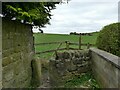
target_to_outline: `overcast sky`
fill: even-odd
[[[42,28],[42,29],[44,32],[45,33],[54,33],[65,34],[69,34],[71,32],[76,32],[80,33],[87,32],[92,32],[101,30],[103,26],[104,26],[111,23],[118,22],[118,1],[120,0],[98,0],[100,1],[94,0],[72,0],[67,4],[62,4],[56,5],[56,10],[55,8],[52,12],[52,16],[53,15],[51,20],[50,21],[51,25],[46,25],[46,28]],[[34,32],[38,32],[38,30],[34,30]]]

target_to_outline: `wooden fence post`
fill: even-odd
[[[90,44],[88,42],[87,47],[88,50],[90,48]]]
[[[81,34],[80,32],[79,39],[79,51],[81,48]]]
[[[69,41],[65,41],[66,45],[66,49],[69,50]]]

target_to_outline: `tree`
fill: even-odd
[[[59,4],[61,2],[3,2],[2,5],[2,11],[3,17],[5,17],[11,20],[14,19],[19,21],[23,21],[23,23],[27,23],[35,25],[40,27],[44,27],[45,24],[50,24],[49,20],[50,20],[52,15],[50,14],[51,10],[55,9],[56,8],[55,4]]]

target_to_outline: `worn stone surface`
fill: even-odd
[[[33,59],[34,52],[33,43],[33,35],[32,30],[30,25],[21,24],[21,23],[14,21],[10,21],[6,19],[3,18],[2,25],[2,64],[3,68],[2,73],[2,82],[3,88],[15,88],[24,87],[29,87],[31,83],[32,73],[31,62]]]
[[[120,87],[120,70],[119,65],[120,65],[119,61],[120,63],[119,59],[120,61],[119,57],[116,56],[101,50],[93,48],[93,50],[91,47],[90,51],[91,51],[92,70],[94,75],[96,79],[103,89],[104,88],[116,88]],[[117,62],[119,63],[116,63]]]
[[[0,90],[2,87],[2,54],[0,50]]]
[[[0,89],[2,89],[2,23],[0,23]],[[0,17],[0,22],[2,22],[2,17]],[[2,6],[2,2],[0,2],[1,7],[0,5],[1,8]]]
[[[32,65],[33,73],[32,77],[33,77],[32,83],[33,81],[32,85],[35,86],[39,86],[41,83],[40,79],[41,81],[41,60],[39,59],[35,59],[33,60],[32,61]]]
[[[89,51],[90,50],[70,50],[72,51],[58,52],[57,56],[58,54],[57,59],[55,56],[55,58],[50,60],[50,83],[52,87],[62,87],[62,84],[63,86],[65,80],[69,79],[70,77],[71,76],[76,73],[79,74],[84,73],[82,72],[86,72],[90,70],[91,70],[90,67],[90,63],[89,58],[90,60]]]

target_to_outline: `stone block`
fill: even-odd
[[[20,73],[24,71],[24,67],[22,62],[23,61],[19,60],[15,62],[14,63],[14,68],[15,66],[14,71],[14,75],[18,75]]]
[[[10,49],[6,50],[4,50],[2,51],[2,55],[3,59],[5,57],[11,56],[10,55],[14,52]]]
[[[77,70],[77,66],[72,63],[71,63],[67,70],[70,72],[75,71]]]
[[[7,82],[13,79],[14,77],[14,73],[12,71],[8,73],[2,75],[2,79],[3,81],[7,81]]]
[[[30,77],[25,80],[27,81],[25,81],[21,84],[22,85],[18,87],[21,88],[31,88],[31,77]]]
[[[84,61],[86,61],[90,60],[90,55],[88,58],[88,56],[84,58]]]
[[[79,58],[80,56],[80,55],[77,51],[73,54],[75,54],[75,58]]]
[[[32,77],[30,75],[32,74],[29,74],[25,71],[21,71],[23,72],[19,73],[19,75],[17,75],[13,78],[15,78],[14,83],[15,83],[14,86],[18,87],[16,88],[23,87],[24,87],[23,83],[30,78]],[[31,82],[27,83],[30,84],[30,83]]]
[[[7,56],[9,57],[4,57],[2,63],[2,65],[3,67],[13,62],[14,61],[11,56]]]
[[[3,67],[2,76],[2,80],[4,81],[8,81],[13,79],[14,77],[14,64],[10,64],[7,66]]]
[[[70,54],[68,52],[64,52],[63,54],[63,58],[66,59],[70,58]]]
[[[0,36],[0,51],[1,53],[3,49],[2,48],[2,40]]]
[[[26,58],[27,59],[22,60],[23,64],[22,62],[24,69],[28,69],[26,68],[31,67],[31,61]]]
[[[0,71],[0,81],[2,81],[2,68]]]
[[[90,69],[90,67],[88,66],[83,66],[78,68],[77,67],[77,72],[80,73],[84,73],[89,71]]]
[[[24,83],[22,82],[26,81],[26,85],[31,83],[30,82],[30,80],[28,83],[27,79],[32,77],[32,74],[31,61],[33,58],[33,54],[31,54],[31,53],[33,49],[30,49],[33,44],[33,40],[30,41],[31,38],[33,38],[31,30],[30,31],[31,27],[30,25],[27,25],[27,27],[25,27],[26,25],[20,23],[15,21],[11,21],[4,18],[3,19],[3,23],[2,30],[3,28],[2,37],[2,44],[3,48],[1,49],[3,50],[2,55],[3,59],[2,63],[3,65],[2,76],[3,84],[3,88],[6,87],[10,88],[19,87],[24,87]],[[15,83],[16,81],[16,85]]]
[[[0,81],[0,89],[2,89],[2,81]]]
[[[12,48],[10,47],[11,43],[10,39],[2,39],[2,49],[5,50]]]
[[[68,59],[70,56],[68,52],[65,52],[61,53],[57,53],[58,59]]]
[[[82,58],[75,58],[72,60],[75,65],[80,64],[82,64]]]
[[[3,63],[2,61],[3,67],[9,64],[21,59],[21,53],[20,52],[18,53],[10,54],[9,56],[5,57],[3,57]]]
[[[15,82],[13,78],[12,80],[6,81],[2,81],[2,84],[3,88],[15,88],[17,87],[13,85],[15,85]]]
[[[41,63],[40,59],[35,59],[33,60],[32,61],[32,68],[33,80],[33,84],[40,85],[41,75]]]
[[[21,51],[21,46],[18,46],[14,47],[14,53],[22,52]]]

